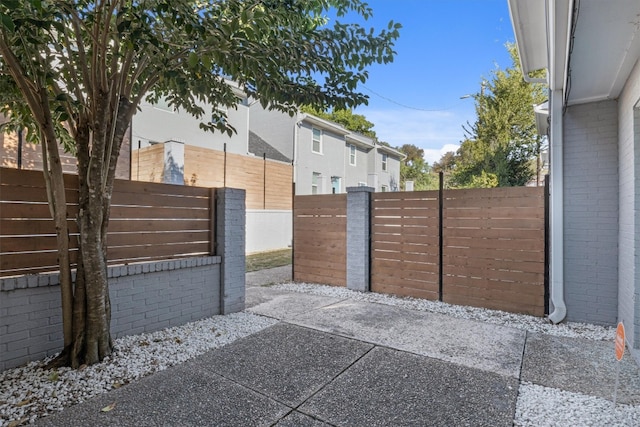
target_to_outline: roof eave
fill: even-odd
[[[548,44],[546,26],[546,1],[534,0],[508,0],[510,15],[514,32],[522,70],[523,74],[528,77],[531,72],[548,68],[548,61],[547,48]]]

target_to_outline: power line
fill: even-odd
[[[363,84],[361,84],[362,87],[372,94],[380,98],[396,105],[400,106],[404,108],[418,111],[431,112],[437,112],[446,111],[450,110],[456,106],[454,105],[446,108],[436,109],[427,109],[410,106],[399,102],[392,99],[374,91]]]

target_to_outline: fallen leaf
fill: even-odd
[[[138,344],[141,346],[148,346],[151,344],[147,341],[142,341]]]
[[[8,424],[7,427],[17,427],[27,422],[29,419],[28,417],[24,417],[24,418],[17,420],[15,420]]]
[[[27,398],[16,404],[17,407],[21,407],[26,405],[30,403],[31,403],[31,398]]]
[[[112,387],[115,389],[117,389],[121,387],[122,385],[121,383],[117,382],[116,382],[112,384]]]
[[[111,403],[111,404],[106,406],[101,409],[101,412],[108,412],[114,409],[116,405],[116,402]]]
[[[51,373],[48,378],[50,382],[57,382],[59,379],[59,373],[56,371],[55,371]]]
[[[178,337],[176,337],[174,341],[176,342],[174,343],[181,344],[182,342],[182,340]]]

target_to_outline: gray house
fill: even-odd
[[[246,95],[239,88],[232,86],[238,100],[236,108],[225,108],[224,111],[227,115],[227,121],[238,131],[230,136],[219,132],[206,132],[199,128],[200,123],[208,120],[195,118],[185,111],[178,111],[162,100],[158,103],[153,105],[143,101],[132,121],[132,149],[142,148],[151,144],[164,143],[169,141],[222,151],[226,146],[227,152],[245,155],[248,153],[248,119],[249,109]],[[204,111],[211,111],[211,107],[203,105]]]
[[[299,113],[291,117],[276,111],[268,111],[256,103],[250,106],[249,121],[250,129],[282,154],[293,159],[296,195],[345,193],[348,186],[370,186],[379,191],[397,191],[399,187],[400,161],[405,157],[401,152],[381,144],[373,139],[348,130],[333,122],[305,113]]]
[[[548,132],[550,142],[551,210],[551,292],[552,312],[549,317],[555,323],[568,320],[612,325],[619,321],[625,324],[628,345],[636,360],[640,361],[640,27],[640,2],[636,0],[599,1],[593,0],[508,0],[523,71],[530,81],[530,72],[545,68],[548,77],[541,80],[549,86],[549,102],[535,109],[542,132]]]

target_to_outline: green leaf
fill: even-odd
[[[188,63],[189,67],[194,68],[198,65],[199,61],[199,59],[198,55],[194,52],[190,52],[188,58]]]
[[[0,14],[0,21],[2,25],[6,30],[10,32],[14,32],[15,30],[15,26],[13,21],[9,16],[4,14]]]

